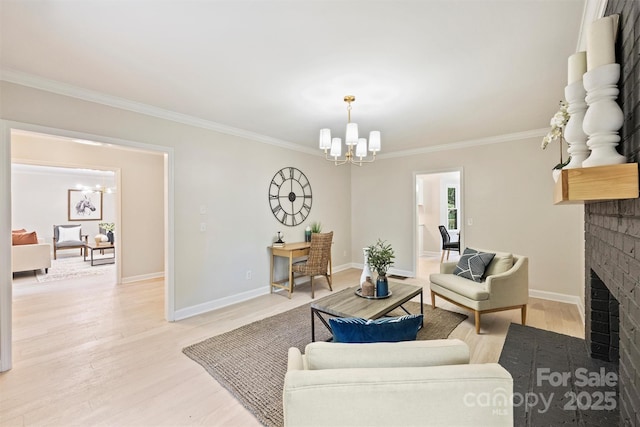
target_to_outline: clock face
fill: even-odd
[[[276,173],[271,181],[269,188],[269,203],[274,216],[283,224],[287,226],[295,226],[303,222],[310,212],[312,204],[312,192],[310,184],[306,176],[299,169],[292,167],[287,167],[281,169]]]

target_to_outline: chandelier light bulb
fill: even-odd
[[[330,129],[326,128],[320,130],[319,147],[322,150],[326,150],[331,148],[331,133]]]
[[[341,156],[342,143],[341,138],[334,138],[332,139],[330,155],[334,157],[337,157]]]

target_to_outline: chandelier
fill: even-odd
[[[376,152],[380,151],[381,145],[380,131],[371,131],[369,135],[369,142],[368,151],[372,152],[372,157],[367,160],[367,142],[366,138],[358,138],[358,125],[355,123],[351,123],[351,103],[355,101],[355,96],[351,95],[345,95],[344,100],[347,104],[348,120],[345,137],[345,142],[347,150],[343,159],[342,156],[342,139],[336,137],[332,138],[330,129],[326,128],[320,130],[319,148],[324,151],[326,160],[334,162],[336,166],[350,163],[360,166],[364,163],[370,163],[375,161]]]

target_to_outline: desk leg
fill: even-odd
[[[423,295],[423,291],[421,291],[420,294],[420,305],[421,313],[423,317],[422,318],[422,327],[424,327],[424,312]]]
[[[289,252],[289,260],[288,264],[289,272],[289,290],[288,295],[289,299],[291,299],[291,295],[293,291],[293,280],[292,261],[293,257],[291,252]]]
[[[272,254],[271,256],[270,265],[270,285],[269,283],[270,289],[270,293],[273,293],[274,273],[274,259],[275,255]]]

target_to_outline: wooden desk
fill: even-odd
[[[310,242],[298,242],[296,243],[288,243],[283,247],[270,247],[272,255],[271,257],[270,292],[273,293],[274,287],[287,290],[288,292],[288,297],[291,298],[291,294],[293,291],[293,276],[292,267],[293,259],[296,258],[309,255]],[[276,256],[288,258],[288,278],[276,281],[274,279],[275,258]],[[288,285],[283,285],[288,282]]]
[[[288,292],[288,297],[291,298],[291,294],[293,290],[294,281],[292,269],[293,259],[296,258],[306,256],[309,254],[310,246],[310,242],[297,242],[295,243],[288,243],[283,247],[268,247],[271,251],[270,274],[270,292],[273,293],[274,287],[287,290]],[[288,278],[275,281],[274,276],[275,258],[276,256],[288,258]],[[332,269],[331,254],[329,260],[329,275],[332,276]],[[286,286],[285,283],[289,283]]]

